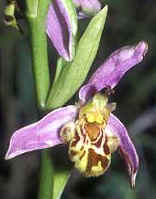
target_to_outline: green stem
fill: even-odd
[[[51,1],[49,0],[26,0],[26,5],[27,7],[26,14],[29,26],[31,43],[32,51],[32,63],[35,83],[38,103],[40,108],[44,110],[49,89],[50,85],[49,68],[48,64],[47,43],[47,37],[45,31],[45,22],[48,9],[48,6]],[[52,198],[53,174],[53,170],[49,155],[47,150],[46,150],[42,152],[41,159],[41,176],[39,198],[42,199],[50,199]]]
[[[35,82],[37,97],[38,103],[41,109],[45,110],[45,105],[50,85],[49,70],[48,62],[47,45],[47,37],[45,31],[45,24],[46,16],[48,9],[48,7],[50,0],[47,0],[43,2],[42,0],[26,0],[27,9],[27,13],[26,13],[30,30],[31,41],[32,51],[32,55],[33,69]]]
[[[48,153],[48,150],[44,150],[43,152],[42,150],[41,157],[41,169],[40,180],[40,184],[39,199],[52,199],[53,191],[53,179],[54,171],[53,173],[52,163],[50,157]]]

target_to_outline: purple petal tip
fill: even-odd
[[[136,49],[136,55],[139,56],[140,55],[141,56],[142,54],[142,60],[143,58],[146,54],[148,51],[148,43],[145,41],[141,41],[137,44]]]
[[[131,186],[134,190],[135,187],[135,184],[137,172],[136,172],[132,174],[131,179]]]
[[[79,7],[80,12],[79,13],[79,17],[82,18],[89,16],[93,16],[94,15],[98,12],[99,12],[101,8],[101,4],[99,0],[90,0],[92,1],[88,0],[73,0],[73,2],[78,9]]]
[[[42,149],[52,147],[54,146],[62,143],[62,141],[59,136],[59,132],[61,127],[65,124],[70,121],[72,121],[76,118],[77,114],[77,107],[71,105],[69,106],[57,109],[56,110],[51,112],[44,117],[39,121],[33,124],[27,126],[16,131],[15,132],[12,136],[10,141],[9,148],[6,154],[5,158],[6,160],[10,159],[19,155],[30,151]]]
[[[128,168],[128,171],[130,178],[131,187],[134,188],[135,186],[135,181],[137,173],[139,166],[139,159],[137,153],[133,144],[131,140],[125,127],[124,126],[117,117],[112,114],[111,115],[108,123],[108,127],[106,128],[110,128],[110,131],[114,133],[120,140],[120,151],[123,158],[124,158]]]
[[[110,55],[105,61],[95,72],[90,79],[87,84],[80,89],[79,96],[80,100],[84,102],[88,100],[91,96],[97,92],[101,91],[104,87],[105,88],[109,87],[113,89],[119,82],[121,78],[125,75],[126,72],[142,61],[148,50],[148,46],[147,42],[143,41],[140,41],[137,45],[131,46],[125,46],[117,50]]]

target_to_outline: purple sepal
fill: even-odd
[[[114,88],[127,71],[143,60],[143,58],[147,52],[148,48],[148,46],[146,42],[142,41],[137,44],[138,45],[132,46],[126,46],[119,49],[112,53],[106,60],[96,71],[92,76],[86,85],[85,85],[80,89],[79,96],[80,100],[83,102],[87,101],[91,96],[97,92],[98,92],[104,88],[111,87],[109,88]]]
[[[99,0],[73,0],[73,2],[75,5],[79,10],[78,14],[79,18],[79,19],[84,18],[89,16],[93,16],[98,12],[100,11],[101,7],[101,2],[100,4]]]
[[[77,115],[77,107],[71,105],[66,107],[57,109],[57,110],[51,112],[44,117],[39,121],[33,124],[27,126],[16,131],[15,132],[12,136],[10,142],[9,148],[5,157],[5,159],[10,159],[26,152],[27,152],[40,149],[48,148],[62,143],[59,136],[59,131],[62,126],[63,125],[70,121],[76,120],[75,119]]]
[[[107,128],[106,130],[110,131],[116,135],[120,140],[120,146],[119,146],[121,154],[125,160],[128,167],[128,170],[130,178],[131,185],[134,189],[135,185],[135,182],[136,176],[139,166],[139,161],[137,153],[133,144],[129,136],[126,128],[125,127],[117,117],[112,114],[111,115],[109,119],[108,124],[106,128]]]
[[[74,44],[73,43],[75,42],[73,36],[73,32],[72,22],[68,12],[62,1],[63,0],[54,0],[50,6],[49,6],[47,18],[46,23],[46,31],[50,39],[60,56],[61,56],[67,61],[71,61],[74,55],[73,48]]]

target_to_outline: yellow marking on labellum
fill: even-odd
[[[74,162],[75,167],[86,177],[94,176],[98,176],[104,173],[108,168],[110,164],[111,160],[111,153],[115,151],[119,144],[118,138],[112,134],[108,135],[105,131],[106,126],[111,112],[114,108],[114,104],[108,104],[108,100],[106,96],[98,94],[93,97],[94,98],[85,105],[80,108],[79,117],[75,122],[71,122],[65,125],[62,129],[60,134],[64,142],[68,143],[69,147],[68,151],[70,159]]]

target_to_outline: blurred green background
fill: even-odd
[[[90,75],[97,68],[112,51],[122,46],[135,43],[141,40],[146,40],[149,45],[149,51],[143,62],[129,72],[122,80],[115,90],[115,94],[111,100],[117,102],[117,107],[116,114],[127,127],[137,149],[140,159],[140,169],[137,177],[135,190],[131,190],[128,181],[128,175],[124,161],[120,158],[119,153],[113,154],[111,167],[103,176],[96,178],[83,178],[77,171],[73,170],[71,177],[62,196],[62,199],[142,199],[156,199],[156,134],[155,130],[156,126],[156,52],[156,1],[152,0],[108,0],[104,2],[109,5],[108,16],[100,47],[95,61],[91,70]],[[28,38],[27,24],[23,14],[18,14],[18,21],[23,30],[22,34],[15,29],[4,25],[4,17],[3,12],[7,1],[3,0],[0,4],[0,138],[0,199],[16,199],[37,198],[38,186],[39,181],[40,155],[39,151],[26,154],[9,161],[4,161],[4,156],[8,146],[10,136],[15,129],[31,123],[37,119],[38,111],[36,106],[31,67],[31,53]],[[49,43],[49,60],[50,66],[55,66],[56,56],[53,48]],[[82,33],[89,21],[90,20],[86,19],[79,22],[79,28]],[[57,151],[60,159],[63,159],[63,155]],[[56,148],[51,150],[54,155],[57,150]],[[77,95],[74,96],[73,102],[77,99]],[[24,7],[21,3],[21,13]]]

